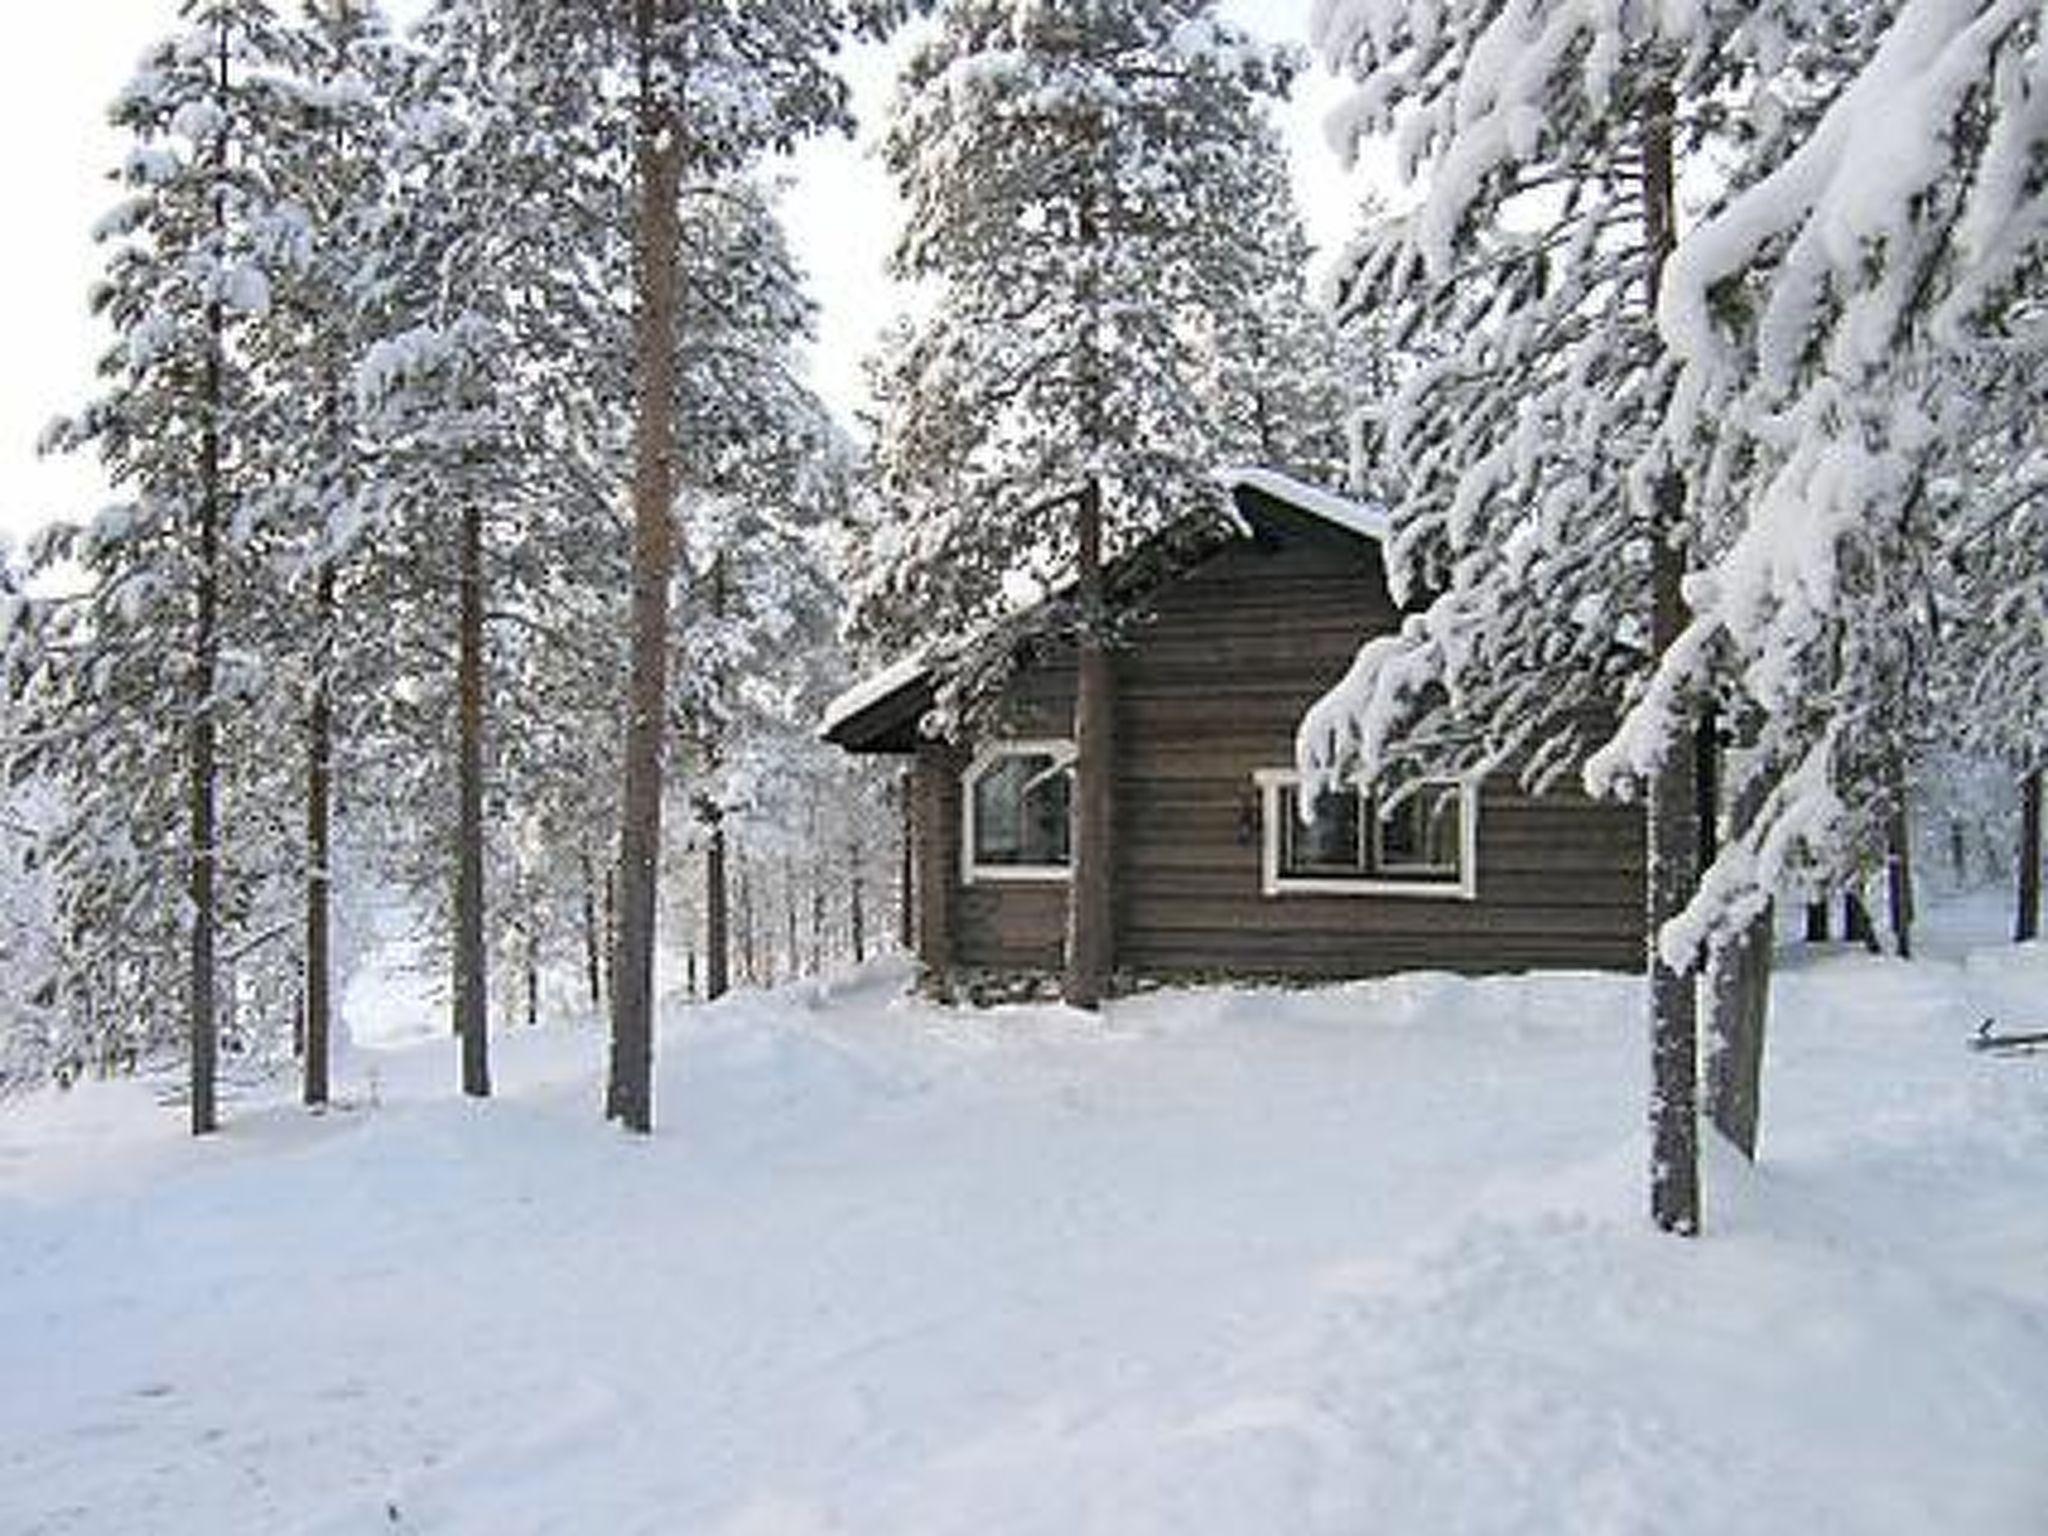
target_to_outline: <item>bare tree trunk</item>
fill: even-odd
[[[1647,899],[1649,1007],[1652,1065],[1651,1138],[1651,1215],[1659,1229],[1690,1236],[1700,1230],[1697,1099],[1697,998],[1693,965],[1675,966],[1665,958],[1659,940],[1663,927],[1683,909],[1697,880],[1697,758],[1684,735],[1669,743],[1649,786]],[[1646,243],[1650,254],[1648,303],[1653,310],[1662,267],[1675,242],[1674,169],[1672,147],[1673,101],[1668,87],[1657,86],[1649,94],[1643,121],[1643,185]],[[1652,530],[1653,650],[1660,659],[1667,653],[1685,625],[1681,589],[1686,555],[1677,541],[1683,512],[1684,483],[1668,472],[1655,487],[1655,523]]]
[[[594,1014],[603,1007],[602,976],[603,939],[599,925],[599,902],[596,877],[587,849],[581,856],[582,884],[582,921],[585,956],[586,982],[590,1008]]]
[[[483,523],[481,501],[473,495],[465,499],[461,519],[458,667],[458,809],[453,972],[453,1025],[460,1042],[463,1092],[474,1097],[489,1096],[487,956],[484,937],[483,778],[484,684]]]
[[[1071,856],[1063,995],[1070,1007],[1097,1009],[1106,990],[1114,956],[1113,862],[1114,680],[1107,648],[1107,619],[1102,572],[1105,512],[1101,474],[1090,466],[1076,502],[1076,579],[1080,614],[1075,711]],[[1080,436],[1084,450],[1093,453],[1106,447],[1105,399],[1109,383],[1103,375],[1100,250],[1098,154],[1102,132],[1100,123],[1090,118],[1086,182],[1077,201],[1076,245],[1080,247],[1083,321]]]
[[[530,889],[527,894],[523,939],[523,957],[525,1012],[525,1023],[529,1028],[537,1027],[539,1020],[539,968],[540,938],[539,917],[536,903]]]
[[[2021,819],[2018,855],[2017,902],[2014,932],[2016,943],[2037,939],[2040,930],[2042,843],[2042,769],[2036,767],[2029,770],[2021,780]]]
[[[799,893],[793,858],[785,852],[782,862],[786,949],[789,978],[794,978],[802,971],[799,919]]]
[[[726,838],[722,813],[714,808],[710,813],[704,860],[705,880],[705,997],[713,1001],[725,995],[730,985],[731,931]]]
[[[862,846],[857,836],[849,844],[849,935],[853,962],[857,965],[865,962],[866,948]]]
[[[737,861],[738,911],[742,979],[750,986],[758,985],[760,980],[756,942],[754,872],[753,865],[742,846]]]
[[[224,389],[223,366],[225,319],[222,303],[216,298],[205,307],[207,350],[204,367],[205,417],[201,445],[201,492],[196,533],[195,621],[188,750],[189,851],[188,896],[191,908],[189,943],[190,1128],[195,1137],[218,1129],[216,1085],[219,1042],[215,971],[219,915],[217,901],[217,741],[215,712],[219,638],[219,535],[223,498],[221,423]],[[227,157],[228,38],[224,21],[217,38],[216,83],[222,121],[213,141],[213,174],[225,177]],[[212,202],[213,235],[219,247],[225,244],[225,200],[217,183]]]
[[[331,901],[332,697],[330,672],[335,615],[335,580],[331,562],[324,558],[316,577],[314,674],[308,712],[308,754],[306,818],[307,864],[306,868],[302,1096],[307,1107],[323,1105],[329,1101],[332,1003],[331,982]]]
[[[907,955],[917,953],[916,899],[916,802],[914,790],[915,768],[909,768],[899,775],[897,787],[900,803],[900,851],[898,877],[897,937],[899,949]]]
[[[1106,990],[1113,951],[1113,674],[1103,631],[1106,623],[1101,580],[1101,504],[1099,480],[1091,477],[1080,499],[1079,529],[1081,618],[1076,703],[1072,870],[1069,895],[1064,998],[1071,1007],[1098,1008]]]
[[[1907,788],[1903,761],[1895,752],[1890,765],[1888,792],[1890,797],[1887,816],[1886,885],[1888,918],[1898,957],[1910,960],[1912,953],[1911,933],[1915,912],[1912,888],[1909,811],[1906,798]]]
[[[1769,902],[1737,934],[1710,953],[1706,967],[1711,1043],[1707,1088],[1707,1108],[1710,1122],[1746,1159],[1755,1160],[1760,1116],[1761,1068],[1766,1033],[1775,915]],[[1739,787],[1731,812],[1731,825],[1737,836],[1746,831],[1761,812],[1767,791],[1762,775],[1751,773]]]
[[[640,232],[636,349],[638,381],[632,582],[632,654],[619,856],[619,930],[613,967],[612,1082],[607,1107],[628,1129],[644,1133],[652,1130],[653,978],[667,681],[668,592],[674,560],[673,509],[676,482],[675,361],[679,290],[679,191],[682,153],[681,122],[671,106],[657,101],[653,70],[655,0],[635,0],[640,78],[636,133]]]
[[[1867,908],[1860,894],[1854,890],[1843,894],[1843,938],[1849,942],[1860,943],[1870,954],[1880,952],[1873,925]]]

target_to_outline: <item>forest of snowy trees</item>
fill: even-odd
[[[368,0],[190,0],[111,108],[129,141],[91,303],[111,329],[99,392],[52,427],[49,448],[98,455],[116,498],[0,568],[8,774],[0,846],[0,1086],[186,1061],[193,1130],[213,1127],[218,1054],[303,1066],[306,1101],[320,1103],[341,975],[370,904],[401,899],[436,939],[469,1093],[488,1094],[491,1028],[554,1010],[612,1011],[611,1115],[646,1130],[656,979],[700,997],[861,956],[894,936],[900,847],[893,787],[815,740],[821,707],[864,667],[919,650],[942,678],[935,730],[975,719],[1030,630],[1075,644],[1080,665],[1064,996],[1092,1007],[1114,983],[1114,668],[1128,618],[1105,594],[1106,565],[1225,510],[1216,470],[1256,462],[1386,501],[1403,630],[1371,642],[1300,730],[1305,771],[1370,781],[1494,769],[1641,802],[1648,826],[1654,1219],[1697,1231],[1699,1066],[1713,1123],[1754,1151],[1774,904],[1884,891],[1890,944],[1911,945],[1912,850],[1939,835],[1959,876],[2018,878],[2017,937],[2037,931],[2048,549],[2040,383],[2048,98],[2039,6],[2002,0],[1734,5],[1587,0],[1317,0],[1304,51],[1257,41],[1204,0],[811,0],[713,8],[669,0],[438,0],[401,36]],[[920,295],[871,364],[876,415],[856,441],[803,382],[812,304],[779,223],[771,157],[807,136],[850,128],[838,48],[915,25],[882,151],[906,210],[894,264]],[[1351,82],[1331,135],[1347,155],[1392,150],[1401,183],[1359,189],[1360,227],[1311,302],[1308,249],[1268,109],[1313,62]]]

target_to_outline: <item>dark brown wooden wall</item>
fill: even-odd
[[[1156,596],[1130,647],[1118,652],[1118,968],[1143,974],[1344,977],[1420,968],[1480,972],[1556,966],[1636,968],[1642,959],[1642,839],[1639,813],[1566,795],[1532,800],[1503,779],[1484,787],[1478,826],[1478,899],[1471,901],[1365,896],[1261,895],[1259,769],[1291,766],[1294,730],[1308,706],[1344,673],[1363,637],[1398,622],[1377,561],[1356,539],[1307,523],[1277,551],[1238,543]],[[1065,885],[953,885],[954,963],[971,967],[1056,967],[1062,950]],[[1057,662],[1031,667],[1010,688],[1007,735],[1070,735],[1073,667]],[[920,800],[949,819],[942,836],[958,851],[958,785]],[[957,883],[957,856],[945,871]]]

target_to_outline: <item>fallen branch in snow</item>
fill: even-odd
[[[1987,1017],[1979,1026],[1970,1043],[1972,1049],[1983,1051],[1995,1051],[2030,1055],[2036,1048],[2048,1044],[2048,1030],[2014,1034],[1995,1034],[1995,1020]]]

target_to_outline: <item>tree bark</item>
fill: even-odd
[[[216,298],[205,306],[204,419],[201,443],[201,490],[196,531],[195,618],[188,746],[188,810],[190,837],[188,893],[191,910],[188,963],[190,1079],[190,1129],[196,1137],[218,1129],[216,1084],[219,1043],[216,988],[217,906],[217,729],[215,715],[219,637],[219,535],[223,498],[221,425],[224,389],[225,316],[222,303]],[[216,248],[224,260],[226,209],[221,179],[226,175],[229,72],[228,35],[223,21],[217,35],[216,88],[222,123],[213,140],[212,224]]]
[[[529,899],[523,947],[525,1010],[525,1021],[528,1028],[537,1027],[539,1020],[539,933],[537,916]]]
[[[1888,792],[1890,799],[1887,817],[1886,884],[1888,918],[1898,957],[1910,960],[1912,953],[1911,933],[1915,912],[1912,887],[1909,813],[1906,796],[1907,788],[1903,763],[1896,754],[1890,765]]]
[[[453,1023],[460,1042],[462,1091],[473,1097],[489,1096],[487,959],[484,935],[483,779],[484,683],[483,521],[481,501],[470,495],[462,508],[459,557],[458,716],[458,799],[453,980]]]
[[[917,952],[917,888],[915,767],[904,770],[898,777],[897,790],[900,800],[900,850],[898,880],[897,936],[899,949],[908,956]]]
[[[738,867],[736,872],[738,933],[742,980],[749,985],[758,985],[760,977],[758,965],[754,868],[743,847],[737,860]]]
[[[331,562],[324,557],[316,576],[314,673],[309,703],[306,825],[305,954],[302,1097],[308,1107],[324,1105],[329,1101],[332,1011],[331,910],[332,869],[331,822],[333,740],[331,667],[335,612],[335,579]]]
[[[705,942],[704,989],[707,1000],[714,1000],[725,995],[730,985],[731,931],[726,839],[722,812],[715,809],[710,813],[704,858],[705,897]]]
[[[1860,894],[1854,891],[1844,892],[1842,900],[1843,912],[1843,936],[1846,941],[1860,944],[1870,953],[1879,953],[1879,947],[1868,910]]]
[[[1104,503],[1101,474],[1092,464],[1086,468],[1076,504],[1076,589],[1080,612],[1074,728],[1075,750],[1063,998],[1070,1007],[1092,1010],[1100,1006],[1114,961],[1113,837],[1114,679],[1107,647],[1107,616],[1103,586]],[[1076,244],[1081,248],[1081,306],[1084,312],[1078,426],[1082,451],[1092,456],[1107,447],[1102,325],[1102,299],[1099,154],[1103,135],[1102,124],[1091,114],[1084,125],[1090,148],[1076,208]]]
[[[679,292],[679,191],[682,154],[680,118],[671,105],[658,99],[653,67],[655,0],[635,0],[640,90],[636,136],[640,239],[635,338],[638,379],[632,578],[632,651],[620,833],[618,929],[612,979],[613,1092],[607,1106],[628,1129],[645,1134],[652,1129],[653,1001],[656,907],[666,712],[669,588],[674,560],[673,507],[676,483],[675,358]]]
[[[1706,976],[1712,1045],[1707,1082],[1707,1109],[1710,1122],[1746,1159],[1755,1160],[1760,1119],[1761,1070],[1766,1030],[1775,919],[1774,904],[1768,903],[1740,932],[1709,955]],[[1751,773],[1740,786],[1731,809],[1731,825],[1738,836],[1748,829],[1762,809],[1767,789],[1760,775]]]
[[[586,982],[590,1008],[594,1014],[603,1007],[602,977],[603,939],[599,924],[599,900],[596,877],[591,858],[586,850],[581,857],[582,881],[582,921],[585,955]]]
[[[1647,899],[1649,1010],[1652,1065],[1650,1205],[1653,1222],[1664,1231],[1693,1236],[1700,1228],[1697,1096],[1697,997],[1693,962],[1675,966],[1665,958],[1659,940],[1664,926],[1682,910],[1696,884],[1698,850],[1697,757],[1685,734],[1669,742],[1649,785]],[[1650,255],[1646,301],[1653,313],[1662,268],[1675,243],[1674,167],[1672,145],[1673,100],[1668,87],[1657,86],[1646,101],[1643,123],[1643,189],[1646,243]],[[1652,549],[1652,645],[1658,659],[1667,654],[1685,623],[1681,592],[1686,557],[1678,541],[1685,494],[1683,480],[1667,472],[1656,485]]]
[[[1107,987],[1113,952],[1113,672],[1106,645],[1101,563],[1102,510],[1099,479],[1091,476],[1080,498],[1078,537],[1081,616],[1075,720],[1074,800],[1072,818],[1072,854],[1063,996],[1070,1006],[1091,1010],[1099,1007]]]
[[[2029,770],[2021,780],[2021,817],[2018,855],[2017,900],[2014,933],[2016,943],[2037,939],[2040,930],[2042,843],[2042,769],[2036,767]]]
[[[856,965],[864,963],[866,956],[865,910],[863,872],[863,849],[858,837],[850,841],[848,850],[849,866],[849,936],[853,960]]]

